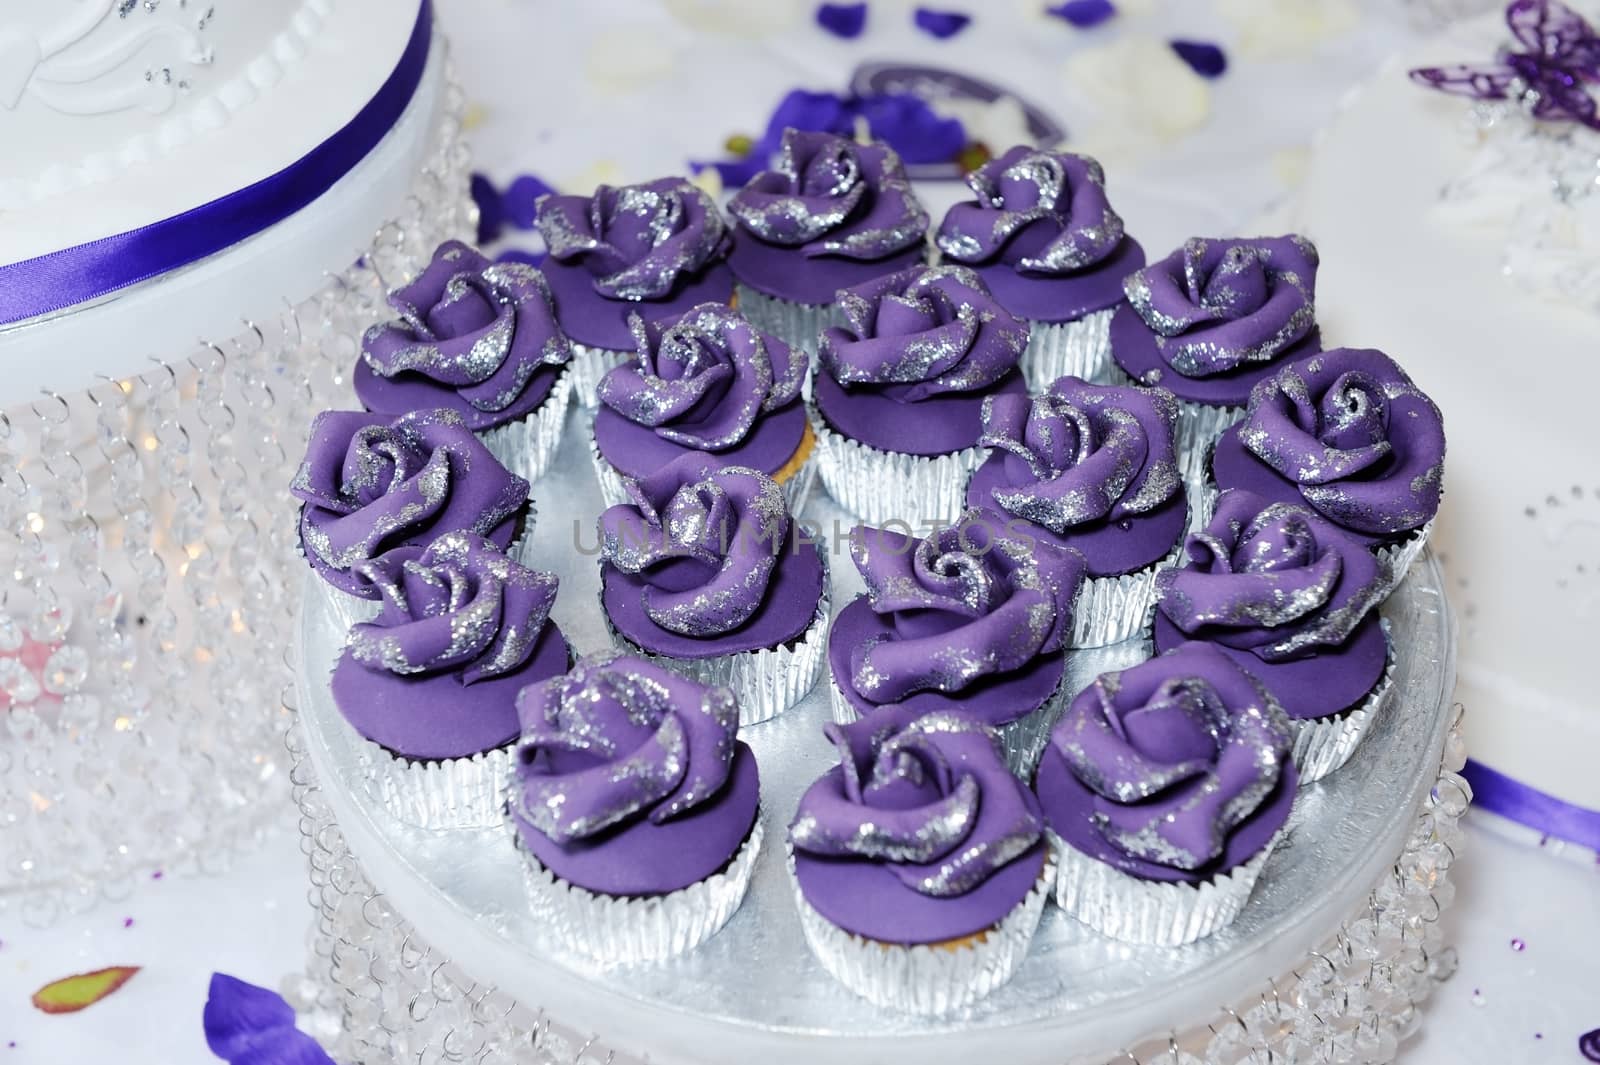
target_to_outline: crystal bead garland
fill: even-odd
[[[145,372],[0,411],[0,794],[0,908],[40,925],[125,893],[155,871],[218,870],[276,820],[287,821],[281,689],[290,679],[284,654],[300,568],[287,489],[315,411],[348,403],[348,379],[364,326],[379,315],[387,287],[425,264],[438,242],[472,232],[468,158],[461,136],[462,93],[450,76],[432,147],[397,217],[378,231],[363,258],[271,323],[242,322],[239,335],[149,363]]]
[[[535,1007],[516,1003],[494,988],[476,983],[443,953],[425,944],[364,874],[319,790],[298,722],[288,732],[293,790],[301,812],[302,847],[309,860],[315,920],[310,939],[309,975],[290,976],[280,988],[301,1015],[300,1023],[341,1063],[416,1062],[472,1062],[477,1065],[633,1065],[638,1059],[606,1048],[597,1037],[565,1029]],[[1455,972],[1455,951],[1442,945],[1440,917],[1455,895],[1449,872],[1462,847],[1459,821],[1471,800],[1471,788],[1459,774],[1465,758],[1457,706],[1438,777],[1402,853],[1331,940],[1309,954],[1305,962],[1245,1001],[1224,1006],[1210,1023],[1184,1033],[1163,1033],[1113,1059],[1108,1065],[1322,1065],[1393,1062],[1401,1043],[1420,1027],[1422,1005],[1435,986]]]

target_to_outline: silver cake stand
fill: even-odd
[[[1192,1063],[1384,1061],[1418,1022],[1417,1008],[1434,981],[1450,975],[1454,955],[1439,945],[1438,916],[1452,893],[1446,874],[1460,846],[1455,822],[1468,803],[1453,709],[1454,627],[1435,562],[1426,554],[1383,609],[1398,646],[1394,697],[1348,765],[1300,794],[1287,839],[1275,852],[1238,922],[1189,948],[1145,948],[1107,940],[1050,907],[1025,963],[1011,983],[966,1013],[932,1020],[888,1013],[850,995],[821,968],[805,946],[782,859],[783,831],[803,788],[835,761],[820,728],[828,716],[826,682],[787,714],[743,733],[760,760],[767,840],[748,898],[728,927],[692,955],[654,967],[603,970],[567,954],[529,912],[510,835],[504,830],[433,832],[403,826],[388,813],[363,779],[357,738],[332,703],[327,680],[343,636],[315,593],[305,597],[297,700],[300,722],[290,739],[319,919],[313,945],[313,981],[289,988],[342,1061],[664,1063],[873,1065],[902,1061],[928,1065],[1118,1061]],[[605,647],[592,526],[601,505],[577,414],[554,471],[538,483],[540,560],[562,578],[555,618],[581,652]],[[1133,643],[1070,658],[1076,685],[1148,653]],[[848,532],[852,522],[822,497],[806,511],[825,537]],[[847,557],[834,556],[835,610],[861,590]]]

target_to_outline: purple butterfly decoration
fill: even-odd
[[[1412,70],[1409,75],[1417,83],[1443,92],[1483,100],[1518,99],[1536,119],[1577,122],[1600,130],[1600,114],[1588,87],[1600,83],[1600,37],[1582,17],[1558,0],[1515,0],[1506,9],[1507,25],[1524,50],[1502,47],[1494,64],[1461,64]]]

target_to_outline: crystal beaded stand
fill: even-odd
[[[648,1047],[651,1063],[754,1061],[784,1065],[826,1054],[839,1063],[883,1059],[883,1039],[907,1040],[919,1059],[938,1065],[963,1059],[977,1038],[1012,1062],[1211,1063],[1225,1065],[1393,1060],[1398,1044],[1419,1025],[1421,1002],[1453,968],[1453,954],[1441,946],[1438,918],[1454,893],[1447,874],[1461,848],[1457,821],[1468,803],[1458,716],[1446,703],[1453,670],[1453,635],[1435,564],[1427,555],[1385,608],[1400,637],[1397,712],[1385,713],[1347,767],[1303,793],[1290,828],[1237,922],[1180,952],[1130,946],[1103,939],[1051,907],[1016,978],[965,1014],[927,1019],[876,1009],[833,982],[806,950],[781,860],[768,855],[759,864],[746,902],[721,934],[668,966],[609,972],[572,961],[528,918],[513,846],[502,833],[410,833],[354,792],[343,723],[316,685],[297,685],[300,714],[290,742],[317,913],[310,971],[284,988],[340,1062],[631,1063]],[[778,832],[799,790],[835,757],[818,733],[828,709],[821,685],[798,708],[746,732],[762,763],[764,800]],[[1080,652],[1068,664],[1079,686],[1124,649]],[[303,639],[312,667],[327,652],[323,620],[308,615]],[[561,579],[576,581],[593,560],[574,560]],[[557,469],[581,467],[582,448],[572,448]],[[600,627],[590,634],[573,621],[578,644],[600,640]]]
[[[127,893],[136,881],[157,871],[222,870],[236,850],[287,817],[282,715],[269,712],[287,681],[285,642],[300,586],[291,501],[283,490],[303,452],[310,419],[322,406],[344,406],[363,328],[382,312],[386,289],[423,265],[439,241],[471,231],[467,149],[460,139],[462,95],[447,71],[444,104],[428,135],[431,145],[399,213],[376,232],[364,257],[272,322],[242,322],[238,335],[151,356],[145,372],[0,411],[0,689],[0,907],[38,925]]]

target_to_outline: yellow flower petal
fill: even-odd
[[[44,986],[33,995],[31,1000],[36,1009],[48,1014],[74,1013],[93,1005],[117,991],[141,969],[136,966],[117,966],[67,977]]]

